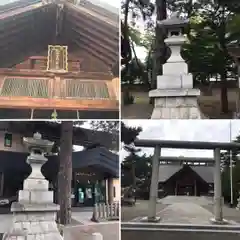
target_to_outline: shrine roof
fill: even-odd
[[[0,130],[14,133],[18,133],[24,137],[32,137],[34,133],[38,132],[42,134],[42,138],[52,141],[59,145],[61,133],[61,124],[57,123],[58,122],[34,121],[27,122],[21,121],[16,121],[12,122],[4,121],[0,121]],[[84,128],[83,127],[74,125],[73,130],[73,145],[77,145],[87,147],[91,146],[94,144],[100,144],[108,149],[112,149],[116,144],[119,140],[119,136],[115,134],[111,134],[107,132]]]
[[[73,170],[79,170],[91,166],[114,177],[119,177],[119,156],[113,153],[102,147],[98,147],[90,150],[85,150],[77,152],[72,152],[72,160]],[[26,159],[29,154],[28,153],[18,152],[4,151],[0,151],[0,168],[3,172],[9,170],[14,171],[14,168],[18,172],[31,170],[26,162]],[[43,166],[43,171],[47,178],[57,174],[58,170],[59,163],[58,156],[48,156],[49,161]]]
[[[0,42],[1,52],[0,67],[10,67],[18,63],[27,56],[30,56],[46,48],[47,45],[59,42],[65,45],[73,46],[86,51],[94,57],[99,59],[111,68],[118,61],[119,49],[119,37],[118,14],[94,5],[92,2],[84,1],[77,5],[67,1],[63,1],[63,8],[52,1],[25,0],[21,0],[16,2],[2,6],[0,6]]]
[[[193,170],[197,174],[206,182],[208,183],[212,183],[214,182],[213,177],[213,173],[214,167],[212,166],[194,165],[179,165],[165,164],[167,165],[161,164],[159,167],[159,182],[161,182],[162,183],[167,181],[181,170],[186,166],[187,166]]]

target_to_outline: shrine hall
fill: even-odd
[[[0,48],[1,52],[0,65],[0,119],[102,119],[119,119],[119,114],[119,26],[118,22],[119,17],[117,8],[96,5],[91,1],[86,0],[82,1],[26,0],[20,0],[0,7]]]
[[[214,178],[213,176],[214,166],[210,164],[160,164],[159,169],[159,177],[158,194],[160,198],[169,195],[177,195],[198,196],[212,196],[214,187]]]
[[[92,206],[96,203],[114,201],[119,201],[120,184],[119,179],[119,155],[109,150],[112,141],[110,134],[104,132],[91,130],[78,127],[74,127],[73,142],[74,145],[80,145],[84,148],[79,151],[78,149],[72,152],[72,206],[80,207],[83,206]],[[23,144],[23,136],[30,136],[34,131],[42,132],[43,139],[49,139],[56,142],[59,140],[59,124],[55,123],[37,122],[0,122],[0,207],[10,207],[10,203],[17,200],[18,191],[23,188],[23,182],[30,173],[31,169],[26,160],[29,154]],[[53,153],[47,156],[48,160],[42,167],[42,173],[50,183],[50,189],[54,191],[56,202],[57,184],[57,178],[59,166],[59,158],[57,153],[53,149]],[[105,139],[104,144],[99,144]]]

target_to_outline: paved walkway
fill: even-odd
[[[184,203],[180,202],[182,203],[174,203],[168,206],[161,211],[157,214],[161,219],[161,223],[168,223],[189,224],[193,224],[210,225],[210,221],[209,220],[213,217],[212,213],[201,206],[195,203],[192,203],[188,202]]]
[[[94,233],[101,233],[103,237],[104,240],[119,240],[119,223],[117,222],[106,222],[104,223],[100,223],[92,225],[90,225],[74,226],[65,228],[64,233],[64,239],[69,240],[78,240],[80,239],[85,240],[94,239],[89,237]]]
[[[158,203],[165,204],[163,205],[168,205],[176,203],[195,203],[201,206],[213,205],[213,198],[209,197],[205,197],[203,196],[199,197],[191,196],[168,196],[164,198],[158,200]]]
[[[159,199],[157,203],[157,216],[161,218],[162,223],[174,223],[190,224],[188,223],[197,224],[202,224],[206,225],[210,224],[210,220],[213,216],[213,202],[212,198],[206,197],[177,196],[168,196],[165,198]],[[128,207],[122,206],[122,221],[134,221],[138,222],[146,219],[148,212],[148,208],[149,202],[141,200],[137,202],[136,206]],[[224,219],[230,221],[230,224],[240,224],[240,212],[234,208],[230,208],[224,204],[223,209],[223,215]]]
[[[78,222],[85,225],[86,224],[95,224],[95,223],[91,221],[92,215],[92,211],[84,211],[82,212],[72,212],[72,218]]]

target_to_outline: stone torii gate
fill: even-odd
[[[240,149],[240,144],[232,142],[211,142],[189,141],[183,141],[161,140],[139,139],[134,142],[136,147],[154,148],[154,153],[152,161],[152,173],[150,191],[149,207],[148,216],[148,221],[153,222],[157,221],[156,215],[157,193],[158,187],[159,165],[160,157],[162,148],[189,149],[198,149],[213,150],[214,152],[215,169],[214,174],[214,219],[211,219],[212,222],[216,224],[224,224],[225,222],[223,218],[222,209],[223,201],[222,197],[221,178],[220,155],[220,150],[227,150]]]

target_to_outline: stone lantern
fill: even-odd
[[[11,211],[13,212],[13,225],[10,231],[5,234],[4,239],[9,240],[13,239],[13,235],[17,239],[40,239],[49,239],[61,240],[63,239],[58,229],[56,222],[56,214],[59,209],[59,206],[53,203],[53,191],[49,191],[49,182],[46,180],[41,171],[42,165],[48,161],[44,154],[50,153],[54,143],[50,141],[42,139],[42,135],[36,132],[32,138],[23,138],[23,141],[30,153],[27,159],[27,163],[32,167],[32,171],[28,178],[24,180],[23,189],[19,191],[18,202],[14,202],[11,207]]]
[[[179,66],[179,63],[185,63],[183,59],[180,54],[182,45],[186,42],[186,38],[184,35],[184,30],[188,24],[189,22],[188,20],[179,18],[177,14],[174,13],[171,17],[171,18],[161,21],[158,22],[158,26],[159,25],[165,28],[167,32],[167,38],[165,39],[165,43],[167,44],[171,51],[171,55],[169,59],[168,58],[167,63],[174,63],[175,66]],[[168,73],[172,74],[172,70],[170,71],[165,67],[169,65],[164,64],[163,69],[164,74],[168,74]],[[185,69],[178,69],[180,70],[175,69],[176,74],[177,73],[181,72],[188,73],[188,69],[186,69],[186,65],[184,65]]]
[[[154,98],[154,108],[151,119],[198,119],[202,117],[198,108],[197,98],[200,94],[200,89],[193,89],[193,79],[192,74],[188,73],[188,65],[184,60],[181,55],[181,48],[186,39],[184,35],[184,29],[188,24],[188,20],[180,18],[177,14],[173,14],[170,18],[156,23],[162,26],[161,27],[165,28],[167,35],[165,42],[170,49],[171,53],[171,56],[163,66],[163,75],[157,77],[157,89],[150,91],[149,96]]]

